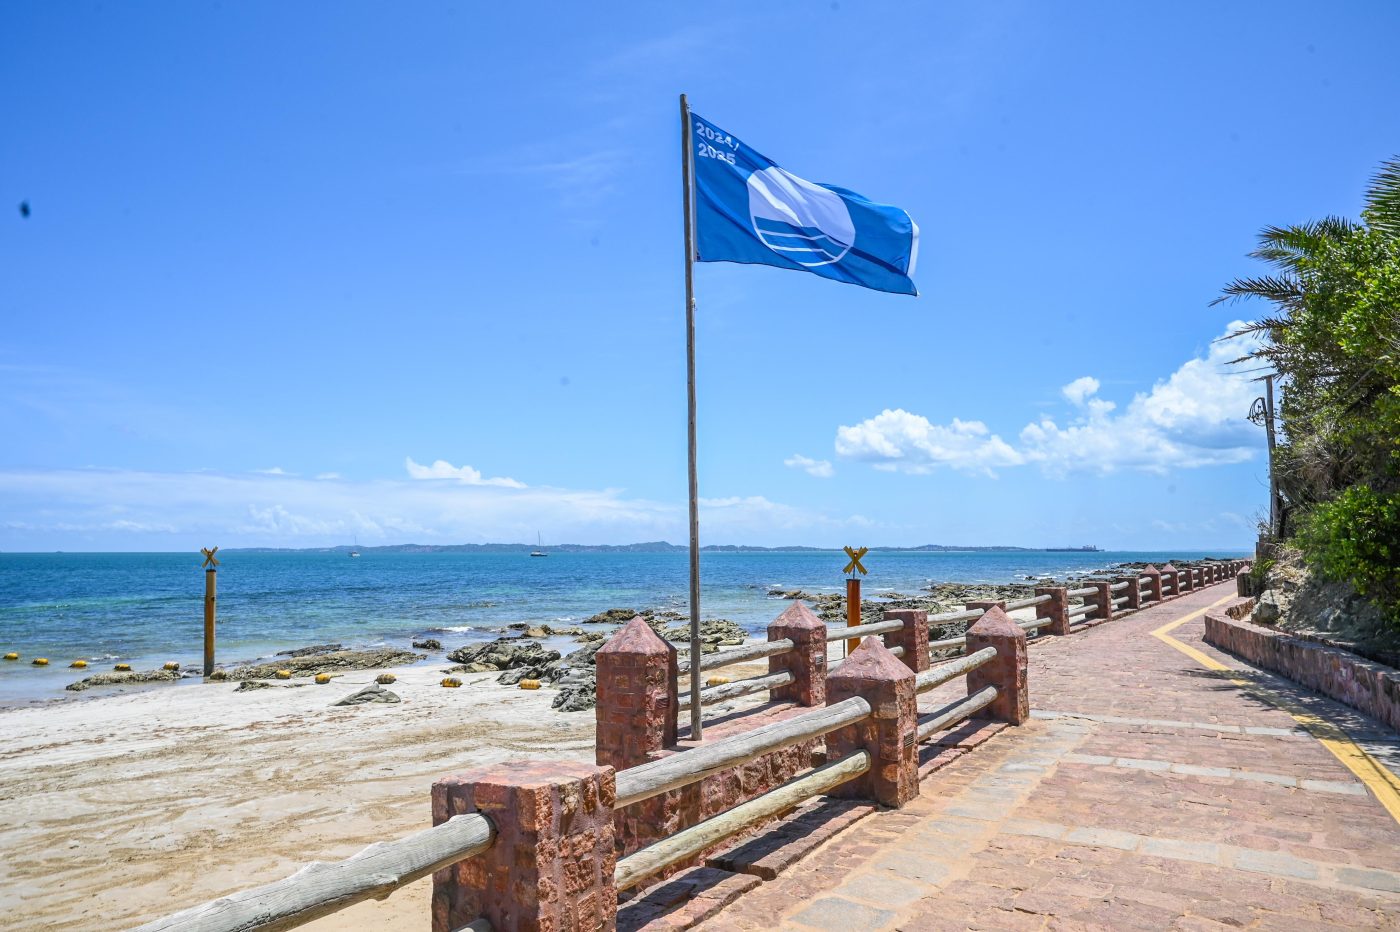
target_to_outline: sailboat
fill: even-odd
[[[358,539],[356,534],[354,540],[354,545],[348,555],[352,558],[357,558],[361,556],[360,552],[358,550]]]
[[[528,555],[531,557],[547,557],[548,553],[543,551],[542,546],[542,538],[537,530],[537,549],[533,551]]]

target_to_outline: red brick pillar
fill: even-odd
[[[1107,581],[1086,581],[1085,586],[1093,588],[1097,591],[1084,601],[1096,603],[1097,608],[1084,617],[1105,620],[1111,620],[1113,616],[1113,595],[1110,588],[1112,584]]]
[[[1155,602],[1160,602],[1163,597],[1162,576],[1161,571],[1149,564],[1139,575],[1149,577],[1149,589],[1150,601]]]
[[[930,667],[929,646],[930,639],[927,611],[912,609],[891,609],[883,612],[883,621],[902,621],[904,625],[900,630],[886,633],[882,636],[884,644],[890,648],[898,646],[903,647],[902,662],[914,672],[919,673]]]
[[[1051,619],[1050,625],[1040,630],[1044,633],[1061,636],[1070,634],[1070,620],[1068,616],[1068,604],[1067,587],[1036,587],[1035,596],[1049,595],[1052,599],[1036,606],[1036,619]]]
[[[1115,578],[1114,584],[1128,583],[1127,587],[1121,591],[1129,599],[1122,611],[1135,610],[1141,608],[1141,594],[1139,576],[1135,574],[1131,576]]]
[[[769,641],[791,639],[795,645],[794,650],[769,658],[769,673],[789,672],[794,676],[791,684],[771,690],[770,697],[773,701],[792,702],[802,706],[817,706],[825,704],[827,655],[826,626],[804,602],[795,601],[767,627]]]
[[[967,674],[967,689],[970,696],[989,684],[998,688],[998,697],[986,710],[985,714],[994,719],[1018,725],[1029,719],[1029,699],[1027,677],[1027,648],[1025,632],[998,607],[987,611],[967,632],[967,655],[990,646],[997,650],[996,658]]]
[[[1172,563],[1168,563],[1159,569],[1159,581],[1162,588],[1164,598],[1174,598],[1180,594],[1177,587],[1177,570]]]
[[[482,854],[433,873],[432,932],[451,932],[483,917],[497,930],[613,930],[616,925],[617,895],[613,880],[615,865],[613,818],[615,783],[613,769],[575,762],[519,761],[488,766],[437,779],[431,788],[434,825],[460,814],[479,812],[491,820],[496,833],[492,847]]]
[[[650,755],[674,744],[677,738],[677,653],[674,647],[660,638],[639,616],[630,621],[595,653],[597,700],[595,710],[596,732],[595,762],[621,770],[648,761]]]
[[[860,722],[833,731],[826,736],[827,760],[834,761],[860,749],[871,755],[871,768],[862,776],[837,787],[829,794],[836,797],[872,799],[885,806],[900,808],[918,795],[917,714],[915,675],[876,638],[868,638],[827,678],[827,700],[829,705],[857,696],[867,699],[873,714]]]

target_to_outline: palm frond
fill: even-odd
[[[1264,276],[1256,278],[1237,278],[1222,288],[1222,295],[1211,302],[1209,306],[1215,306],[1227,302],[1231,303],[1248,298],[1259,298],[1273,302],[1287,309],[1291,310],[1301,305],[1305,293],[1302,283],[1292,276]]]
[[[1365,195],[1366,206],[1362,212],[1369,226],[1392,239],[1400,239],[1400,158],[1393,158],[1382,163],[1373,177]]]
[[[1316,255],[1327,242],[1344,239],[1359,228],[1357,224],[1346,218],[1331,216],[1320,220],[1287,227],[1270,226],[1261,231],[1258,237],[1259,246],[1249,254],[1253,258],[1263,260],[1296,274],[1301,270],[1304,260]]]

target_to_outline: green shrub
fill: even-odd
[[[1309,560],[1327,578],[1351,583],[1357,590],[1380,607],[1392,625],[1400,627],[1400,492],[1378,492],[1367,485],[1357,485],[1343,491],[1331,500],[1314,506],[1301,523],[1298,537]]]

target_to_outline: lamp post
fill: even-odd
[[[1275,469],[1275,451],[1276,445],[1274,391],[1274,375],[1267,375],[1262,378],[1265,384],[1266,394],[1262,397],[1256,398],[1251,407],[1248,417],[1251,422],[1264,426],[1266,430],[1269,456],[1270,509],[1269,518],[1269,536],[1275,538],[1281,534],[1282,506],[1279,494]]]

